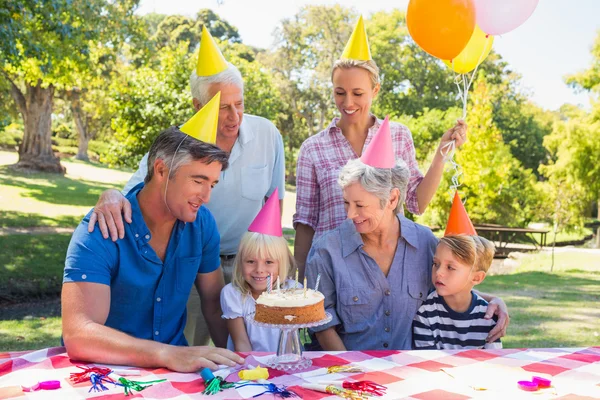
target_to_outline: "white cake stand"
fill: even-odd
[[[298,330],[302,328],[310,328],[326,324],[332,320],[332,315],[326,311],[326,316],[323,320],[311,323],[301,324],[272,324],[255,321],[254,317],[254,313],[250,314],[245,317],[248,322],[260,327],[280,329],[280,335],[278,344],[277,355],[269,359],[266,364],[271,368],[286,371],[300,370],[308,368],[312,365],[312,360],[303,356],[302,351],[302,347],[299,336]]]

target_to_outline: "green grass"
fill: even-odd
[[[14,305],[3,309],[0,318],[0,349],[14,351],[29,350],[60,346],[60,338],[62,331],[61,327],[60,308],[60,300],[56,299],[49,301]]]
[[[77,226],[81,220],[81,216],[75,215],[61,215],[53,217],[32,213],[27,213],[15,211],[6,211],[0,210],[0,228],[13,227],[71,227],[73,228]]]
[[[521,261],[521,265],[513,274],[488,276],[478,289],[499,296],[507,303],[511,317],[511,322],[507,335],[503,340],[505,348],[525,347],[559,347],[596,345],[600,339],[600,309],[597,305],[600,301],[600,254],[592,254],[573,251],[566,251],[556,255],[554,271],[550,272],[550,254],[527,254]]]
[[[65,176],[47,173],[26,173],[16,172],[7,166],[16,162],[19,156],[15,153],[0,151],[0,219],[0,227],[14,226],[18,223],[24,223],[20,226],[75,226],[72,221],[79,221],[96,203],[100,194],[105,190],[112,188],[121,188],[131,175],[131,171],[110,169],[98,164],[73,160],[61,160],[62,164],[66,167],[67,172]]]
[[[0,301],[25,301],[37,298],[54,297],[60,294],[65,256],[71,234],[48,234],[46,235],[18,235],[0,236],[0,254],[2,254],[2,262],[0,262]]]

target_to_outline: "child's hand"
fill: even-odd
[[[458,148],[466,142],[467,138],[467,126],[464,120],[458,119],[456,125],[444,133],[441,139],[441,145],[444,145],[450,141],[455,140],[455,147]]]
[[[489,343],[491,343],[502,337],[506,336],[506,330],[509,324],[510,319],[507,307],[503,300],[495,296],[488,304],[487,312],[484,317],[486,319],[491,319],[494,315],[498,315],[498,320],[495,327],[490,331],[486,340]]]

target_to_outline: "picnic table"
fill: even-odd
[[[395,351],[304,352],[314,363],[309,369],[290,373],[269,369],[270,375],[269,381],[278,385],[285,385],[304,399],[335,399],[340,397],[301,388],[300,384],[344,380],[370,380],[387,386],[387,394],[379,399],[437,399],[508,398],[512,400],[522,398],[544,399],[548,398],[567,399],[587,399],[600,398],[600,347],[580,348],[473,350],[441,351],[437,350]],[[126,398],[121,388],[109,384],[107,391],[89,393],[91,383],[70,384],[69,373],[81,371],[76,365],[91,365],[70,360],[62,346],[30,352],[0,353],[0,399],[78,399],[93,398],[111,400],[132,398],[157,399],[175,398],[180,399],[237,399],[248,398],[261,391],[255,387],[228,389],[212,397],[200,395],[205,386],[198,373],[177,373],[164,369],[141,369],[141,376],[131,378],[140,381],[168,379]],[[554,387],[536,392],[525,392],[517,389],[517,379],[530,380],[534,375],[550,378]],[[22,392],[21,386],[47,380],[61,380],[61,388],[54,391]],[[349,365],[360,367],[364,372],[327,374],[327,366]],[[245,353],[247,365],[263,364],[270,354],[266,353]],[[266,399],[275,399],[272,394],[259,397]],[[233,381],[238,379],[235,373],[227,379]]]
[[[545,247],[547,243],[547,236],[548,230],[528,228],[521,228],[509,227],[492,224],[478,224],[474,227],[479,234],[487,239],[495,242],[499,244],[498,248],[502,251],[506,249],[507,244],[517,242],[517,238],[524,240],[530,244],[534,245],[536,249],[538,248]],[[535,238],[534,234],[539,234],[539,241]]]

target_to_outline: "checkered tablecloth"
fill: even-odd
[[[600,399],[600,347],[585,348],[477,350],[451,351],[422,350],[418,351],[306,352],[313,362],[313,366],[300,372],[288,373],[270,369],[270,382],[286,385],[304,399],[333,399],[337,397],[300,388],[301,383],[315,383],[338,380],[371,380],[387,386],[387,395],[380,399],[434,399],[509,398],[513,400],[520,398]],[[68,379],[70,373],[80,371],[75,365],[84,365],[73,361],[66,355],[64,347],[57,347],[32,352],[0,353],[0,399],[12,398],[27,399],[75,399],[90,398],[106,400],[133,398],[156,399],[202,399],[203,382],[198,374],[175,373],[165,369],[143,369],[142,376],[130,378],[133,380],[146,381],[167,378],[166,382],[156,384],[133,396],[125,397],[121,388],[110,385],[108,391],[89,393],[90,383],[84,383],[73,386]],[[516,383],[518,379],[530,380],[533,375],[549,377],[554,387],[534,394],[520,391]],[[260,391],[256,388],[229,389],[209,399],[236,399],[249,398]],[[55,391],[21,392],[21,385],[29,386],[45,380],[61,380],[62,388]],[[361,367],[364,373],[327,374],[326,366],[349,365]],[[263,353],[247,353],[246,364],[255,366],[265,362],[270,355]],[[275,398],[271,394],[260,396],[265,399]],[[232,374],[228,380],[238,380],[236,374]]]

